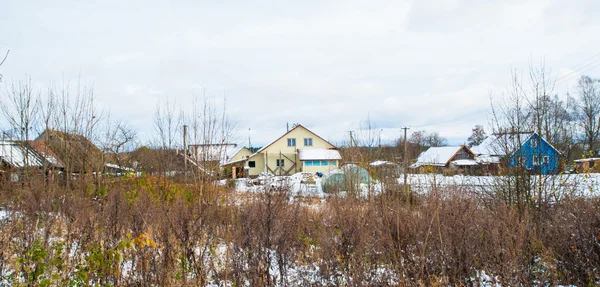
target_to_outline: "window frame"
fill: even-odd
[[[304,138],[304,146],[313,146],[313,138]],[[307,144],[308,143],[310,144]]]
[[[276,159],[276,167],[285,167],[285,160],[283,159]]]
[[[248,161],[248,167],[251,168],[255,168],[256,166],[256,161]]]
[[[290,147],[296,147],[296,138],[287,138],[287,146]]]

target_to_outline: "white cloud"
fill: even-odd
[[[597,1],[568,2],[551,0],[513,1],[456,0],[452,1],[304,1],[291,3],[268,1],[229,3],[193,1],[166,2],[160,1],[110,1],[78,3],[55,1],[51,4],[41,1],[18,1],[10,3],[0,11],[0,27],[19,27],[3,33],[3,47],[11,48],[11,56],[0,69],[6,80],[23,78],[25,74],[42,83],[52,82],[64,76],[76,78],[80,75],[93,84],[99,99],[115,114],[128,119],[150,138],[153,112],[159,99],[174,98],[186,109],[194,96],[202,95],[204,89],[211,98],[227,95],[230,109],[240,119],[240,135],[251,127],[257,144],[265,144],[285,131],[285,123],[301,122],[333,141],[341,141],[370,114],[372,120],[386,130],[386,138],[401,126],[422,127],[456,139],[469,136],[473,124],[484,124],[489,92],[501,94],[507,86],[511,69],[527,69],[530,59],[544,59],[555,75],[580,74],[600,76],[600,67],[568,70],[578,63],[595,55],[600,44],[600,21],[594,13],[600,6]],[[557,93],[572,91],[577,80],[575,76],[557,85]]]

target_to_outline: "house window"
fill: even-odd
[[[521,166],[525,166],[525,157],[523,156],[519,156],[519,163],[517,163]]]
[[[250,168],[255,168],[256,166],[256,162],[254,161],[250,161],[249,160],[248,165]]]
[[[543,156],[543,162],[546,166],[549,162],[549,156]]]
[[[306,160],[308,161],[304,161],[304,166],[337,166],[336,161],[320,160]]]
[[[312,146],[313,144],[313,139],[311,138],[304,138],[304,146]]]
[[[296,139],[294,138],[288,138],[287,141],[289,147],[296,146]]]
[[[539,165],[540,161],[540,160],[539,156],[533,156],[533,165],[535,166]]]
[[[284,159],[277,159],[276,162],[276,166],[279,167],[284,167]]]
[[[537,144],[537,138],[536,140],[535,138],[531,140],[531,146],[532,148],[536,148]]]

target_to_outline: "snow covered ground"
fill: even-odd
[[[299,196],[312,197],[323,197],[327,196],[327,193],[323,191],[322,183],[322,179],[317,176],[313,176],[305,173],[298,173],[291,176],[264,176],[253,179],[242,178],[234,180],[235,190],[239,192],[264,192],[267,188],[276,189],[289,189],[291,197]],[[381,183],[374,181],[370,184],[360,183],[361,196],[365,196],[380,192],[382,188]],[[227,181],[220,181],[218,184],[225,185]]]
[[[442,188],[450,186],[457,187],[465,191],[482,192],[491,192],[496,187],[511,179],[510,177],[502,176],[465,176],[461,175],[449,176],[444,176],[440,174],[409,174],[407,179],[412,188],[419,193],[426,193],[430,191],[435,187]],[[555,192],[566,193],[573,196],[596,196],[600,195],[600,174],[596,173],[594,174],[575,174],[553,175],[546,175],[542,176],[541,181],[546,190]],[[537,176],[532,176],[531,179],[532,188],[536,188],[541,179]],[[398,183],[403,184],[403,178],[399,178]]]
[[[454,187],[467,192],[490,192],[512,178],[504,176],[465,176],[461,175],[449,176],[438,174],[408,174],[407,179],[413,191],[422,194],[430,193],[433,188],[442,189],[448,187]],[[239,192],[263,192],[267,188],[289,188],[292,196],[309,196],[324,197],[328,195],[322,189],[321,178],[303,173],[298,173],[291,176],[264,176],[254,179],[241,178],[234,180],[235,190]],[[545,190],[576,196],[600,196],[600,174],[595,174],[581,174],[547,175],[540,178]],[[373,180],[373,184],[360,184],[363,196],[380,192],[383,188],[381,183]],[[540,180],[539,176],[531,176],[532,188],[536,188]],[[403,184],[403,178],[396,179],[399,184]],[[225,185],[227,181],[219,181],[220,184]]]

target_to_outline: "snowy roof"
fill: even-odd
[[[380,160],[372,162],[371,161],[370,166],[371,166],[375,167],[387,165],[396,165],[396,163],[391,162],[387,161]]]
[[[474,166],[479,164],[474,160],[470,159],[461,159],[459,160],[452,161],[452,165],[453,164],[457,166]]]
[[[490,136],[485,139],[480,145],[472,147],[471,150],[477,155],[489,155],[504,156],[508,154],[511,154],[520,148],[520,145],[524,144],[533,134],[522,134],[514,135],[506,134],[504,135],[494,136]]]
[[[232,157],[244,147],[236,148],[238,144],[225,143],[223,144],[197,144],[189,145],[188,149],[192,154],[193,158],[199,161],[218,161],[222,165],[226,163]]]
[[[340,160],[341,156],[338,150],[334,149],[300,149],[298,150],[299,158],[301,161],[308,160]]]
[[[478,156],[477,155],[475,159],[478,163],[482,164],[499,163],[500,163],[500,158],[497,156],[482,154]]]
[[[20,167],[18,168],[26,167],[26,162],[28,167],[42,167],[42,160],[33,149],[31,149],[15,141],[10,141],[4,140],[0,142],[0,159],[5,162],[9,165],[13,167]]]
[[[60,168],[64,168],[64,165],[53,151],[48,147],[44,141],[40,140],[35,140],[31,141],[28,141],[28,144],[39,153],[39,155],[43,157],[46,161],[52,165],[52,166]]]
[[[464,146],[448,146],[444,147],[431,147],[426,151],[421,153],[417,159],[417,162],[411,165],[410,168],[417,168],[421,166],[438,166],[442,167],[447,165],[450,160],[463,148],[470,152],[468,148]]]
[[[245,157],[242,158],[234,161],[229,161],[225,163],[220,164],[223,166],[230,165],[242,162],[244,162],[248,159]]]
[[[423,165],[445,166],[448,162],[463,146],[448,146],[446,147],[431,147],[426,151],[421,153],[417,159],[416,167]]]
[[[129,167],[126,167],[111,163],[105,163],[105,166],[112,169],[118,170],[129,171],[133,171],[133,169]]]
[[[471,147],[471,149],[476,155],[485,154],[485,155],[496,154],[495,148],[494,147],[496,143],[496,137],[489,136],[491,137],[488,137],[479,144],[479,145]]]
[[[584,158],[586,159],[582,159],[574,160],[575,163],[583,162],[594,161],[600,161],[600,158]]]

